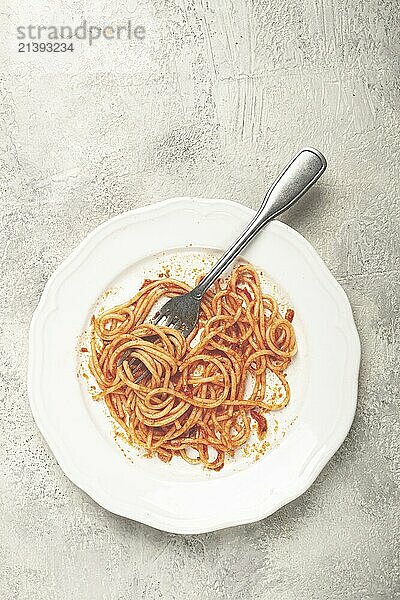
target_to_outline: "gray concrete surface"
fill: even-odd
[[[5,599],[62,600],[122,599],[367,600],[399,598],[399,307],[399,57],[400,21],[397,0],[294,0],[288,3],[273,0],[150,0],[101,2],[72,0],[15,4],[6,0],[1,11],[8,28],[17,8],[25,9],[23,22],[66,22],[71,15],[112,22],[129,17],[146,26],[146,39],[139,43],[100,42],[81,56],[16,55],[16,36],[1,40],[5,68],[1,80],[1,260],[0,531],[0,597]],[[48,276],[87,233],[104,220],[125,210],[176,195],[227,197],[255,207],[277,169],[303,144],[314,145],[326,153],[330,167],[317,189],[284,219],[313,244],[349,295],[363,346],[357,416],[346,442],[305,495],[262,522],[199,536],[174,536],[107,513],[65,478],[31,418],[26,391],[27,337],[30,320]]]

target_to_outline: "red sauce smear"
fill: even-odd
[[[245,288],[242,289],[243,292],[250,302],[252,301],[252,297],[249,291]]]
[[[141,290],[145,287],[146,287],[154,282],[154,280],[149,279],[145,279],[142,284],[140,290]]]
[[[261,440],[266,434],[267,430],[267,422],[264,416],[262,415],[254,409],[251,409],[250,412],[251,417],[257,422],[258,435]]]
[[[187,397],[191,398],[193,397],[193,393],[192,389],[188,386],[183,386],[182,389],[182,393],[186,395]]]
[[[294,310],[292,309],[288,309],[286,312],[285,319],[289,321],[290,322],[292,322],[294,317]]]

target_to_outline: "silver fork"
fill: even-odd
[[[265,225],[296,203],[303,194],[316,182],[326,169],[326,159],[319,151],[312,148],[304,148],[295,156],[273,183],[264,198],[259,210],[240,236],[217,262],[210,271],[194,289],[187,293],[172,298],[163,305],[153,323],[179,329],[186,338],[192,332],[198,320],[201,300],[207,290]],[[144,366],[140,361],[135,360],[130,362],[133,376]],[[135,383],[139,383],[146,375],[145,371],[136,378]],[[118,362],[120,364],[129,357],[129,351],[122,356]]]

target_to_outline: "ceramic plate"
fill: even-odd
[[[213,199],[177,198],[125,213],[105,223],[92,232],[57,270],[47,284],[31,324],[28,375],[30,403],[36,422],[66,475],[102,506],[113,512],[166,531],[185,534],[205,532],[264,518],[305,491],[343,441],[350,427],[355,413],[360,352],[359,339],[346,295],[308,242],[288,226],[276,221],[267,226],[247,248],[240,260],[252,262],[260,271],[264,289],[276,296],[282,309],[291,305],[295,310],[294,324],[300,350],[288,370],[288,380],[292,390],[292,398],[287,408],[269,415],[269,434],[262,446],[255,438],[217,473],[175,458],[168,464],[144,457],[141,450],[126,445],[101,402],[95,402],[91,394],[93,384],[81,348],[85,346],[90,318],[93,313],[132,297],[145,277],[154,277],[169,270],[171,275],[191,283],[200,272],[206,271],[255,214],[252,210],[230,201]]]

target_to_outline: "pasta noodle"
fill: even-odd
[[[294,312],[290,309],[282,317],[275,299],[262,293],[258,274],[253,266],[246,264],[235,268],[226,282],[218,281],[203,297],[198,324],[186,340],[178,330],[145,322],[158,300],[187,292],[190,288],[185,283],[169,278],[152,281],[146,280],[137,294],[127,302],[92,318],[90,368],[101,391],[95,399],[104,398],[111,415],[124,429],[130,441],[144,447],[149,454],[167,462],[174,456],[180,456],[191,464],[201,463],[209,469],[219,470],[223,467],[226,455],[230,456],[249,439],[252,421],[256,423],[259,437],[263,438],[268,430],[265,413],[282,409],[290,400],[290,391],[285,372],[296,352],[296,340],[292,322]],[[269,369],[279,379],[281,392],[267,400],[266,373]],[[138,375],[143,375],[142,381],[135,383]]]

